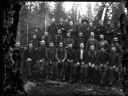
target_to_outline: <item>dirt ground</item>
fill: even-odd
[[[124,96],[122,89],[117,87],[113,87],[109,88],[109,87],[102,88],[94,87],[96,88],[91,88],[91,86],[89,85],[74,83],[75,84],[70,84],[66,82],[60,82],[48,80],[47,81],[43,80],[39,80],[37,81],[31,82],[36,85],[33,87],[32,88],[29,92],[29,95],[32,96],[100,96],[98,95],[103,96]]]

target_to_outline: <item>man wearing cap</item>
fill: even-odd
[[[44,73],[45,72],[44,65],[46,61],[46,51],[47,47],[45,45],[45,41],[43,39],[41,42],[40,40],[40,45],[37,51],[37,59],[38,57],[37,62],[38,60],[37,64],[38,66],[37,67],[38,69],[37,70],[42,73]]]
[[[109,72],[108,76],[109,74],[109,80],[107,81],[111,81],[108,83],[113,84],[117,83],[117,82],[119,79],[119,68],[121,64],[121,62],[120,57],[118,53],[116,53],[116,48],[114,45],[112,48],[111,46],[110,60],[109,69],[108,73]]]
[[[53,42],[51,35],[50,36],[48,32],[44,32],[44,37],[41,39],[46,41],[45,42],[46,47],[49,47],[49,44],[52,40]]]
[[[65,65],[65,77],[66,81],[70,81],[69,82],[73,81],[73,71],[74,63],[75,55],[75,51],[74,51],[72,43],[70,43],[67,48],[66,51],[67,49],[67,57],[66,61],[67,61]]]
[[[103,47],[102,46],[100,50],[98,50],[97,55],[98,60],[97,58],[97,64],[99,67],[96,73],[97,73],[97,82],[96,82],[99,86],[99,84],[104,85],[105,83],[105,81],[103,80],[107,72],[108,65],[110,62],[110,58],[109,54],[105,48]]]
[[[57,29],[60,29],[62,32],[63,38],[64,36],[65,32],[64,34],[65,31],[64,26],[64,22],[63,18],[61,18],[57,26]]]
[[[118,38],[116,37],[114,37],[113,41],[110,45],[110,48],[114,46],[116,48],[116,52],[121,55],[122,54],[122,50],[121,46],[118,42]]]
[[[58,47],[60,42],[64,42],[63,41],[62,31],[59,29],[58,28],[57,33],[55,36],[55,46]]]
[[[59,46],[57,49],[56,54],[57,64],[57,68],[58,78],[56,79],[61,80],[59,79],[63,80],[64,78],[63,79],[64,73],[64,64],[67,57],[67,52],[65,48],[64,47],[62,41],[61,43],[60,41]]]
[[[92,32],[90,33],[90,37],[87,41],[86,46],[86,51],[89,51],[90,47],[90,46],[94,45],[95,50],[97,51],[98,49],[98,43],[97,39],[94,38],[95,34],[94,36],[94,32]]]
[[[52,79],[56,79],[57,78],[56,75],[57,77],[56,72],[56,66],[57,68],[56,61],[56,57],[55,59],[56,53],[56,49],[53,42],[50,42],[49,47],[46,51],[47,65],[47,78]]]
[[[66,33],[68,32],[69,23],[68,19],[65,19],[64,26],[64,37],[66,37]]]
[[[51,24],[48,28],[48,31],[47,32],[52,36],[50,37],[54,37],[55,33],[56,35],[57,29],[57,25],[55,23],[55,19],[53,18],[51,22]]]
[[[36,26],[34,29],[34,35],[36,35],[38,41],[42,40],[41,39],[41,32],[39,31],[39,27]]]
[[[75,44],[76,48],[77,49],[78,49],[80,44],[80,43],[84,43],[84,39],[83,34],[84,33],[80,32],[79,31],[78,38],[76,38],[76,44],[75,42],[76,46]]]
[[[82,32],[85,39],[85,45],[89,37],[89,27],[88,23],[89,23],[87,20],[83,19],[81,23],[80,30],[80,32]]]
[[[37,40],[37,36],[35,35],[34,34],[32,40],[33,46],[36,50],[39,46],[39,41]]]
[[[71,33],[69,32],[68,31],[67,36],[64,40],[64,44],[65,48],[68,48],[69,44],[73,44],[71,45],[74,46],[74,41],[72,37],[71,38]]]
[[[30,41],[27,49],[25,50],[24,54],[23,58],[24,56],[24,65],[25,63],[24,68],[26,69],[27,67],[26,74],[28,74],[30,77],[32,74],[32,72],[34,68],[34,66],[36,62],[36,57],[35,59],[36,55],[35,56],[36,52],[36,51],[34,47],[33,48],[33,43]]]
[[[100,49],[103,48],[107,51],[108,51],[109,45],[107,40],[104,40],[104,35],[102,34],[100,34],[100,41],[98,43],[98,50],[102,50]]]
[[[84,43],[80,43],[80,47],[79,48],[76,52],[76,60],[75,69],[76,69],[75,73],[76,71],[75,76],[76,74],[75,78],[76,76],[75,81],[77,82],[81,82],[79,81],[84,82],[86,82],[87,76],[87,70],[85,68],[85,52]]]
[[[96,69],[97,71],[97,63],[96,65],[97,61],[97,51],[95,50],[95,46],[93,45],[91,45],[89,51],[86,51],[86,64],[88,64],[88,74],[89,72],[88,79],[88,83],[93,84],[95,84],[96,79],[95,81],[96,78],[96,74],[97,75],[95,72]]]

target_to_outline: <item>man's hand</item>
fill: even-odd
[[[103,64],[100,64],[101,67],[103,67]]]
[[[77,61],[77,65],[80,65],[79,61],[78,63]]]
[[[90,61],[89,63],[88,63],[90,67],[91,65]]]
[[[64,30],[64,28],[60,28],[63,30]]]
[[[31,58],[29,58],[25,61],[32,61]]]
[[[113,68],[116,68],[116,66],[113,66]]]
[[[92,64],[92,67],[94,67],[94,64]]]
[[[81,62],[82,66],[84,63],[85,62]]]

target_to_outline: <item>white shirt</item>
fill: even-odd
[[[80,49],[80,59],[83,59],[83,49]]]

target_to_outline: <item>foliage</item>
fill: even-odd
[[[56,6],[54,10],[54,15],[56,22],[59,22],[60,18],[66,19],[65,18],[67,17],[64,11],[64,9],[62,5],[63,5],[63,2],[56,2]]]

